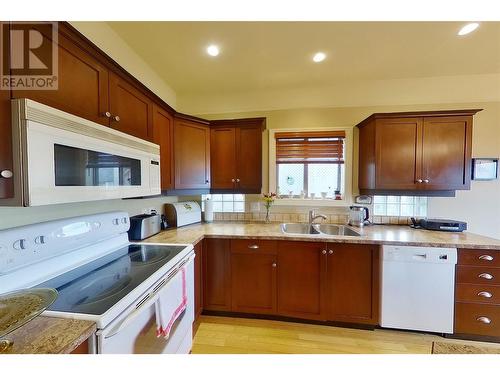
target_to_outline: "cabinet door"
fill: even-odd
[[[450,116],[448,117],[430,117],[424,118],[423,124],[422,173],[423,187],[428,190],[445,190],[468,189],[470,185],[471,149],[472,125],[472,116]]]
[[[156,105],[153,105],[153,142],[160,145],[160,155],[161,177],[161,189],[164,190],[172,189],[174,185],[174,161],[173,138],[174,127],[173,118],[167,111]]]
[[[201,241],[194,246],[195,257],[194,264],[194,296],[195,316],[195,320],[200,316],[203,308],[203,271],[202,273],[203,265],[203,242]]]
[[[131,84],[114,73],[110,73],[109,80],[109,112],[111,113],[110,126],[115,129],[142,139],[149,140],[152,138],[152,125],[153,103],[148,97]]]
[[[210,183],[209,179],[210,173],[210,131],[208,126],[194,122],[182,119],[174,119],[174,148],[175,170],[175,189],[206,189],[210,188]]]
[[[262,124],[254,126],[243,126],[236,129],[237,171],[236,177],[237,181],[236,189],[242,193],[251,193],[260,194],[262,187]]]
[[[8,171],[13,172],[12,147],[11,118],[11,113],[10,98],[11,92],[6,90],[0,90],[0,170],[5,176],[9,176]],[[0,198],[10,198],[14,196],[13,177],[2,177],[0,174]],[[8,23],[0,23],[0,27],[4,28],[8,28]]]
[[[277,309],[279,315],[316,320],[325,320],[325,310],[326,295],[325,291],[326,279],[326,265],[327,259],[325,243],[313,242],[281,241],[278,244],[277,279],[278,301]]]
[[[328,294],[328,320],[347,322],[373,324],[378,324],[378,252],[377,247],[368,245],[348,244],[328,244],[327,284]]]
[[[58,90],[13,90],[13,98],[28,98],[61,110],[104,125],[109,125],[109,118],[104,115],[108,109],[108,70],[90,55],[74,43],[63,33],[59,31],[58,40]],[[52,40],[51,35],[43,35],[47,39]]]
[[[220,189],[225,190],[230,190],[235,187],[236,171],[236,129],[231,127],[226,128],[215,128],[210,130],[211,180],[211,189],[214,190]]]
[[[231,269],[232,311],[239,312],[265,314],[276,314],[276,241],[259,241],[255,243],[247,240],[231,240]]]
[[[376,189],[412,190],[416,189],[420,186],[416,182],[420,174],[421,154],[420,143],[422,118],[402,118],[400,119],[384,119],[376,120],[376,128],[375,132],[376,142],[375,150],[376,156]]]
[[[203,253],[203,278],[204,282],[203,295],[203,305],[205,310],[220,311],[231,311],[231,289],[230,250],[230,240],[220,239],[205,239]]]

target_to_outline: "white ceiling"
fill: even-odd
[[[179,94],[214,94],[262,90],[318,87],[372,80],[500,73],[500,22],[482,22],[479,28],[471,34],[460,37],[455,34],[465,22],[108,22],[109,26],[120,36]],[[222,53],[216,58],[208,56],[205,51],[206,46],[213,43],[219,45]],[[318,64],[311,62],[312,55],[318,51],[325,51],[328,59]]]

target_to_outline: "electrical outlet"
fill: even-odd
[[[250,202],[250,211],[253,212],[260,212],[260,202]]]

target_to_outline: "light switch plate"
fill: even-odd
[[[251,202],[250,205],[250,211],[253,212],[260,212],[260,202]]]

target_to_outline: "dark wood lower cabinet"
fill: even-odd
[[[346,322],[366,324],[378,324],[378,279],[379,267],[377,246],[350,244],[328,244],[327,282],[328,320]]]
[[[194,264],[194,290],[195,316],[195,320],[200,316],[203,308],[203,254],[203,241],[201,241],[194,246],[195,257]]]
[[[222,239],[206,239],[203,248],[203,300],[203,308],[207,311],[266,315],[320,321],[328,321],[352,324],[377,325],[379,316],[379,247],[374,245],[346,244],[330,244],[319,242]]]
[[[232,311],[261,314],[276,314],[276,272],[277,267],[276,246],[276,241],[247,241],[231,240],[231,271]]]
[[[326,262],[327,258],[326,253],[326,243],[317,242],[279,241],[278,246],[277,279],[278,299],[278,304],[277,309],[278,315],[315,320],[326,320]]]
[[[222,239],[205,239],[203,253],[203,306],[205,310],[222,311],[231,311],[231,285],[230,240]]]

